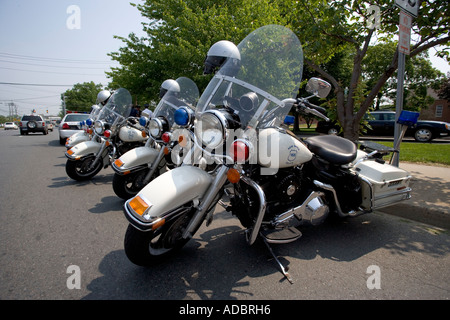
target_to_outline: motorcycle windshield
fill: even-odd
[[[127,118],[130,114],[132,106],[132,99],[131,95],[128,90],[123,88],[118,88],[120,89],[115,90],[111,97],[109,99],[107,103],[101,110],[98,117],[99,120],[104,120],[109,123],[112,123],[119,117]]]
[[[239,117],[243,129],[250,128],[261,128],[280,125],[290,110],[291,105],[285,104],[281,100],[297,97],[303,70],[303,51],[299,40],[291,30],[279,25],[268,25],[255,30],[239,43],[238,47],[241,57],[241,63],[238,70],[232,61],[227,61],[211,80],[201,97],[197,105],[196,112],[198,116],[206,110],[215,109],[231,108]]]
[[[179,89],[173,90],[168,90],[162,98],[155,109],[153,117],[163,117],[167,120],[170,127],[174,124],[174,114],[177,109],[181,107],[186,106],[195,111],[195,106],[199,98],[199,91],[197,86],[194,81],[186,77],[180,77],[175,80],[179,85]]]

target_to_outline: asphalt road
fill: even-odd
[[[325,223],[321,226],[302,229],[303,237],[296,242],[272,247],[283,263],[289,266],[294,285],[285,280],[263,244],[257,242],[253,247],[246,246],[243,231],[236,219],[218,207],[215,219],[208,228],[203,226],[178,256],[168,263],[149,269],[135,266],[126,258],[123,248],[123,240],[127,223],[122,211],[123,201],[116,197],[112,189],[112,168],[104,169],[92,181],[81,183],[73,181],[65,174],[64,147],[59,145],[57,130],[46,136],[39,134],[20,136],[18,131],[0,131],[0,300],[72,300],[89,299],[201,300],[214,299],[235,300],[363,299],[450,299],[450,235],[448,231],[378,212],[343,221]]]

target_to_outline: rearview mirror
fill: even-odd
[[[306,91],[320,98],[324,98],[328,95],[331,90],[331,85],[326,81],[319,78],[314,77],[310,79],[309,80],[306,87]]]

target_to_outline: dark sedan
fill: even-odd
[[[418,120],[416,125],[408,128],[405,135],[414,137],[416,141],[423,142],[428,142],[438,137],[450,135],[450,123],[436,121]],[[395,112],[391,111],[375,111],[371,113],[372,119],[368,120],[370,127],[367,131],[367,135],[394,136],[395,118]],[[320,133],[331,134],[338,134],[341,130],[340,126],[336,123],[332,122],[319,121],[317,125],[316,131]]]

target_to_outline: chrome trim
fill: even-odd
[[[259,198],[260,205],[257,216],[250,235],[247,239],[249,245],[252,245],[255,241],[259,233],[260,227],[261,229],[261,224],[265,214],[267,204],[266,202],[266,198],[264,192],[260,186],[254,181],[248,177],[242,175],[241,180],[251,187],[256,191]]]
[[[227,178],[227,173],[229,169],[226,165],[222,165],[219,169],[217,174],[210,187],[206,192],[189,224],[183,234],[183,238],[187,239],[192,237],[195,231],[202,222],[206,215],[207,211],[212,210],[211,206],[213,203],[213,201],[220,190],[226,182]]]
[[[137,229],[141,231],[146,232],[151,231],[154,224],[158,222],[162,219],[166,219],[171,218],[174,216],[182,214],[186,211],[191,209],[193,207],[184,207],[185,204],[177,208],[172,211],[167,213],[160,217],[157,217],[150,221],[145,222],[140,219],[135,215],[133,210],[130,208],[129,203],[133,198],[126,201],[124,205],[124,210],[125,216],[131,225]]]

